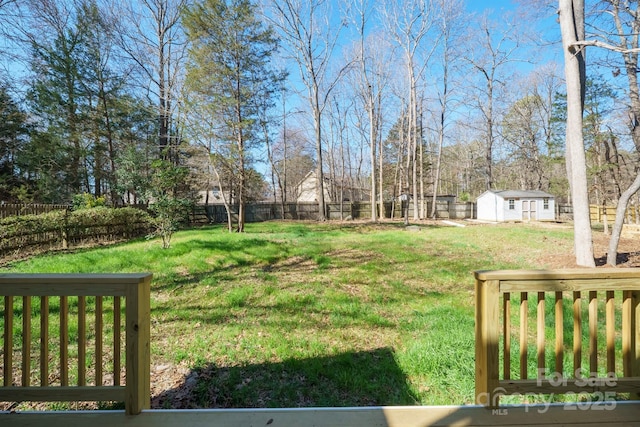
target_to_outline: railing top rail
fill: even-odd
[[[92,274],[49,274],[45,273],[35,274],[22,274],[11,273],[7,274],[0,274],[0,295],[5,296],[125,296],[128,287],[137,285],[151,279],[151,273]]]
[[[507,281],[560,280],[591,280],[596,281],[604,279],[631,279],[635,278],[640,279],[640,268],[577,268],[575,269],[541,270],[483,270],[474,272],[475,280],[486,281]]]

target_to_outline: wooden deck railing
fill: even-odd
[[[638,398],[640,387],[640,269],[589,269],[534,271],[476,271],[476,403],[493,408],[498,406],[502,395],[549,395],[594,393],[598,396],[587,395],[589,399],[605,401],[615,393],[630,393],[630,399]]]
[[[463,425],[472,426],[559,425],[637,425],[640,420],[640,402],[622,402],[602,408],[586,408],[581,404],[512,406],[489,412],[481,405],[410,407],[309,408],[204,410],[150,410],[149,297],[151,275],[145,274],[93,275],[0,275],[0,304],[4,327],[1,331],[3,360],[3,385],[0,389],[0,401],[125,401],[125,413],[139,415],[127,417],[120,411],[25,411],[0,413],[0,425],[23,426],[41,425],[69,427],[84,426],[172,427],[190,425],[237,427],[249,425],[316,425],[322,427],[341,425],[346,427],[368,425],[413,427]],[[622,336],[605,326],[607,371],[623,365],[623,376],[615,378],[616,391],[639,392],[638,366],[640,270],[616,269],[544,272],[477,272],[477,388],[480,404],[490,406],[498,394],[533,391],[537,393],[582,390],[576,377],[560,388],[549,381],[564,382],[556,378],[545,378],[540,385],[529,379],[528,349],[529,325],[534,324],[541,333],[535,338],[537,353],[532,369],[545,368],[547,328],[555,331],[553,354],[555,370],[565,372],[563,359],[568,353],[564,341],[565,311],[572,311],[580,326],[583,293],[588,292],[590,343],[598,349],[597,322],[599,313],[598,292],[604,293],[606,325],[622,323]],[[524,333],[520,345],[523,365],[521,379],[511,379],[511,331],[517,325]],[[528,295],[531,291],[539,295],[541,301],[530,311],[538,313],[536,322],[512,323],[511,306],[518,299],[525,320],[529,317]],[[125,366],[125,386],[119,381],[123,346],[121,331],[126,330]],[[541,293],[552,293],[557,302],[548,308]],[[504,378],[498,376],[501,351],[506,364]],[[556,313],[552,328],[548,326],[547,308]],[[599,353],[589,350],[589,361],[597,363]],[[579,338],[572,353],[583,354]],[[110,367],[113,379],[107,380],[106,367]],[[581,356],[576,358],[577,366],[582,369]],[[121,311],[126,314],[126,323],[122,325]],[[500,328],[506,331],[500,344]],[[577,326],[577,336],[581,336],[583,329]],[[621,358],[616,357],[620,346]],[[620,295],[621,303],[614,302]],[[57,367],[49,366],[55,360]]]
[[[1,331],[3,360],[2,371],[3,382],[0,388],[0,401],[11,402],[34,401],[107,401],[124,402],[127,414],[137,414],[150,406],[150,274],[0,274],[0,291],[3,323]],[[121,384],[123,344],[125,357],[125,384]],[[87,372],[92,372],[91,378],[87,378]],[[124,324],[121,314],[124,310]]]

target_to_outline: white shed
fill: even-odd
[[[506,190],[502,191],[488,190],[477,198],[477,219],[482,220],[502,222],[503,221],[551,221],[555,220],[555,199],[553,195],[542,191],[533,190],[529,191],[515,190]]]

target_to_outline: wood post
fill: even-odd
[[[476,375],[476,403],[491,408],[496,408],[499,404],[499,353],[498,349],[499,345],[499,281],[485,281],[476,279],[476,295],[475,324],[476,341],[475,345],[476,363],[475,371]]]
[[[141,278],[140,283],[128,285],[126,300],[126,370],[127,374],[126,383],[126,398],[125,403],[126,413],[131,415],[138,414],[144,409],[150,409],[150,284],[151,276]]]

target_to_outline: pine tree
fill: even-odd
[[[16,199],[15,190],[25,185],[24,177],[20,172],[19,162],[20,156],[24,151],[28,129],[26,122],[27,117],[10,95],[6,87],[0,85],[0,201],[13,201]]]
[[[236,199],[238,206],[238,232],[244,231],[244,209],[248,169],[251,162],[248,149],[260,141],[260,131],[256,128],[259,108],[264,105],[264,100],[273,98],[282,77],[269,66],[271,57],[278,47],[272,30],[261,23],[257,15],[256,6],[248,0],[203,0],[190,7],[185,13],[184,22],[188,37],[192,44],[187,75],[187,87],[209,102],[217,125],[216,138],[232,147],[230,151],[238,181]]]

